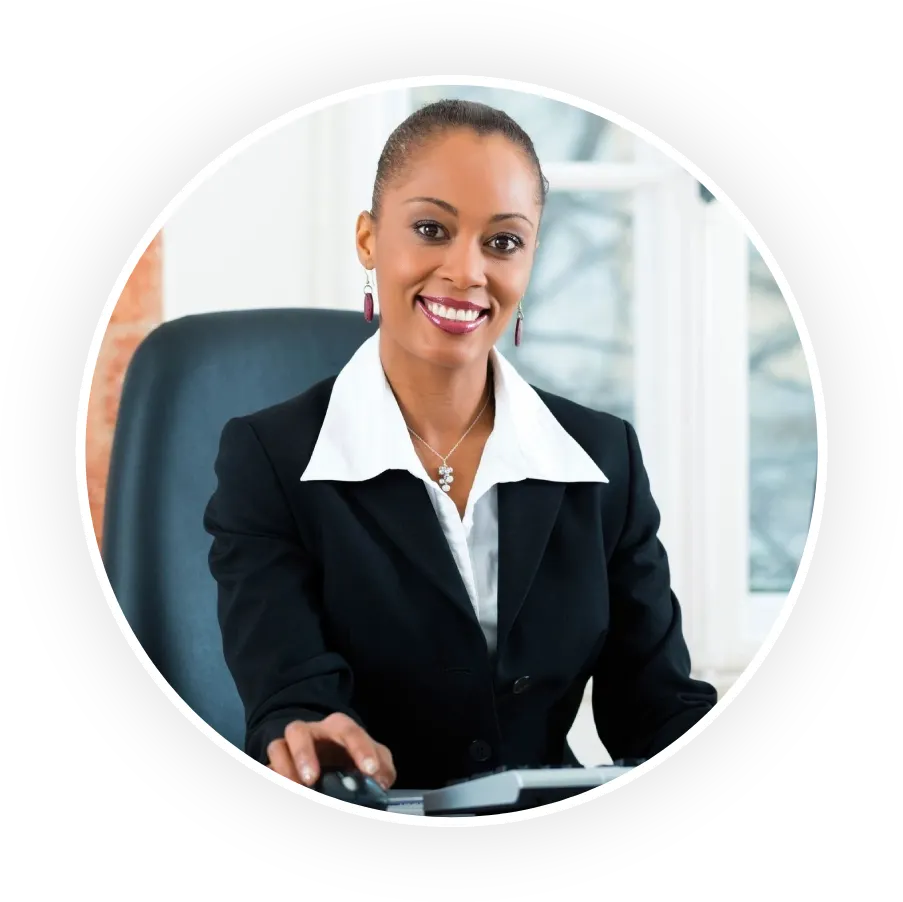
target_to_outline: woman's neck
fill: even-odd
[[[474,365],[452,368],[437,366],[412,355],[402,348],[389,341],[380,341],[380,359],[407,425],[432,446],[443,453],[453,446],[473,423],[491,395],[491,368],[487,361],[478,361]],[[481,420],[484,428],[492,423],[490,404]]]

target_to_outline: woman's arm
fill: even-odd
[[[320,574],[317,562],[303,545],[283,490],[272,465],[251,424],[245,418],[230,419],[222,433],[215,468],[218,484],[204,514],[204,527],[213,537],[208,566],[218,584],[218,613],[225,657],[246,711],[246,753],[266,764],[270,743],[283,737],[287,725],[294,721],[320,721],[338,711],[360,724],[360,717],[351,709],[352,673],[346,661],[328,647],[323,635],[319,597]]]
[[[610,632],[593,676],[593,711],[600,739],[613,758],[650,758],[681,736],[712,708],[717,700],[716,692],[710,684],[690,678],[690,658],[681,627],[681,610],[672,590],[667,555],[657,536],[661,516],[651,494],[635,430],[625,422],[630,477],[627,512],[622,532],[609,560]]]

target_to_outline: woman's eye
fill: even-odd
[[[504,253],[511,253],[523,246],[523,242],[515,236],[506,234],[502,234],[494,237],[489,241],[494,250]]]
[[[437,223],[433,222],[422,222],[416,224],[414,228],[422,237],[433,240],[441,238],[444,231],[443,227]]]

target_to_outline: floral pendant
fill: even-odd
[[[439,476],[439,484],[443,491],[447,493],[450,492],[451,483],[454,481],[453,472],[453,468],[447,465],[443,465],[438,468]]]

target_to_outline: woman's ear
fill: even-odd
[[[367,270],[375,267],[375,221],[369,211],[364,211],[359,214],[356,224],[356,250],[360,262]]]

